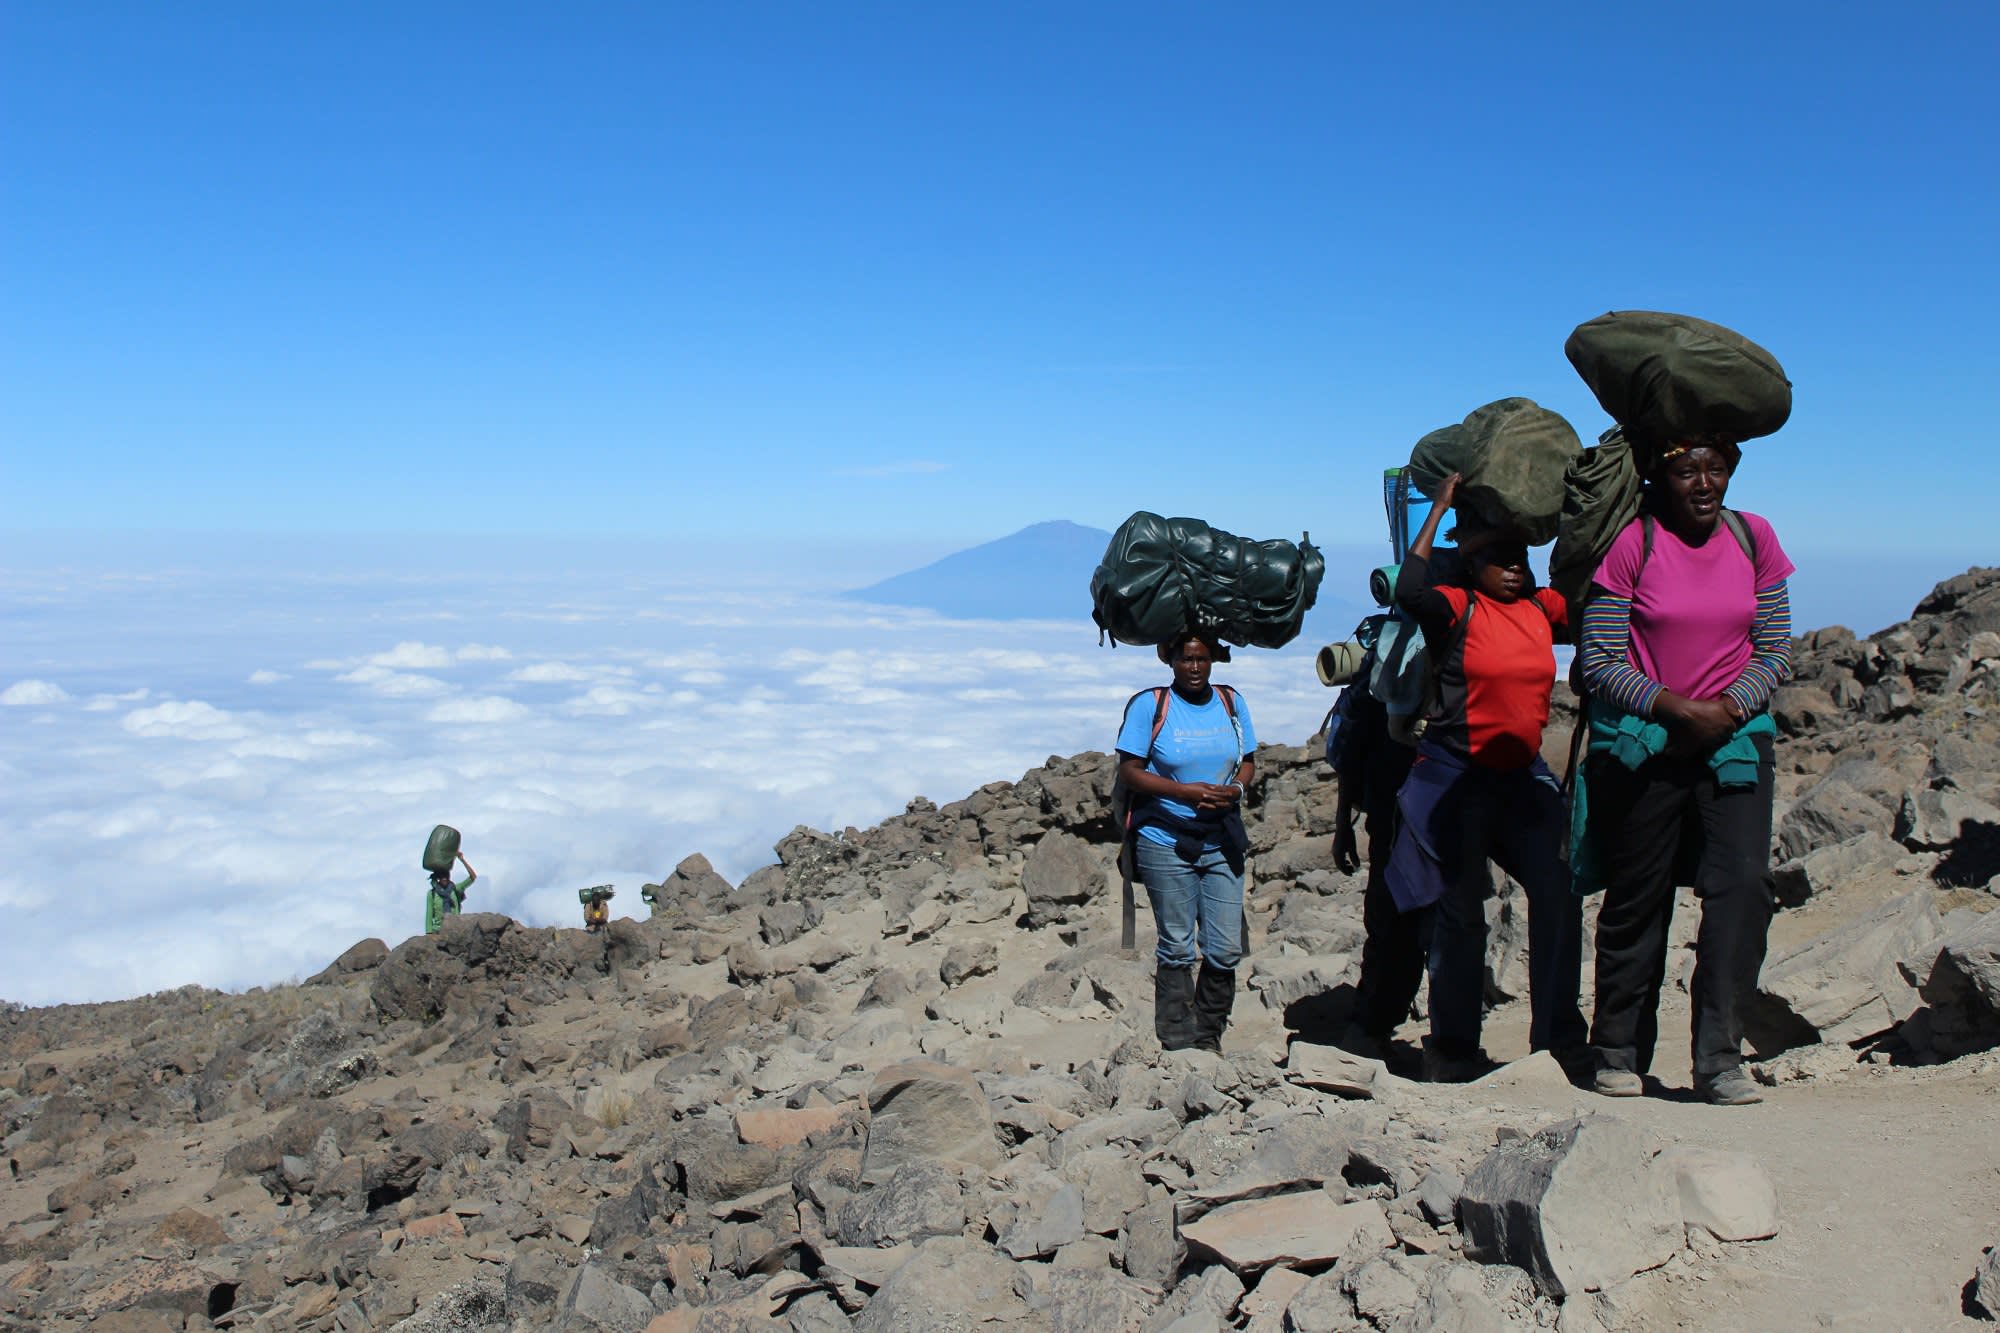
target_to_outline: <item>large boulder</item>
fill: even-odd
[[[887,1181],[901,1165],[918,1160],[937,1159],[989,1166],[998,1164],[1003,1156],[987,1098],[977,1079],[969,1072],[931,1061],[917,1060],[891,1066],[879,1072],[868,1093],[870,1119],[862,1151],[861,1180],[873,1185]]]
[[[728,897],[732,891],[731,885],[713,867],[704,855],[698,852],[685,857],[661,883],[643,885],[642,894],[649,889],[653,914],[657,916],[681,908],[697,907],[714,904]]]
[[[1496,1147],[1469,1176],[1459,1202],[1459,1220],[1469,1259],[1512,1264],[1527,1271],[1546,1295],[1559,1299],[1580,1291],[1596,1290],[1669,1261],[1682,1245],[1683,1229],[1672,1171],[1657,1160],[1633,1126],[1607,1116],[1593,1114]]]
[[[1080,838],[1055,829],[1034,845],[1022,870],[1022,886],[1028,898],[1028,923],[1035,928],[1066,922],[1075,908],[1105,894],[1108,882],[1107,856]]]
[[[1919,986],[1929,975],[1938,952],[1941,926],[1931,890],[1921,889],[1891,901],[1863,917],[1766,963],[1763,970],[1758,1004],[1752,1007],[1753,1035],[1760,1049],[1811,1042],[1854,1042],[1895,1028],[1920,1007]]]
[[[1953,913],[1941,949],[1920,991],[1927,1009],[1904,1027],[1911,1044],[1949,1058],[2000,1045],[2000,909],[1979,915],[1963,912]]]

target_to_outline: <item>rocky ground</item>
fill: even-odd
[[[1472,1086],[1426,1086],[1332,1048],[1357,973],[1360,885],[1329,861],[1333,784],[1310,747],[1263,746],[1253,795],[1253,951],[1223,1056],[1160,1052],[1151,1035],[1149,959],[1120,953],[1105,754],[1065,757],[940,808],[921,798],[875,829],[789,834],[773,864],[732,887],[692,856],[659,886],[657,914],[592,935],[470,914],[392,949],[364,940],[306,984],[234,995],[189,989],[121,1003],[11,1012],[0,1026],[0,1328],[401,1330],[1074,1329],[1392,1330],[1952,1327],[2000,1304],[2000,958],[2000,570],[1978,570],[1940,585],[1909,622],[1866,640],[1828,629],[1801,639],[1798,679],[1780,695],[1780,912],[1755,1018],[1762,1106],[1714,1109],[1687,1094],[1685,981],[1694,901],[1682,903],[1654,1096],[1614,1103],[1571,1088],[1548,1057],[1520,1058]],[[1490,1049],[1525,1055],[1521,899],[1506,885],[1492,905]]]

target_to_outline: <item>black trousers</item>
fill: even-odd
[[[1364,901],[1365,936],[1358,987],[1358,1019],[1366,1033],[1385,1040],[1408,1017],[1424,977],[1430,948],[1434,908],[1404,913],[1398,910],[1386,881],[1386,869],[1394,839],[1395,792],[1392,787],[1381,802],[1370,799],[1366,811],[1368,873]]]
[[[1605,754],[1588,760],[1589,815],[1607,886],[1596,933],[1596,996],[1591,1041],[1602,1066],[1642,1073],[1649,1070],[1657,1040],[1657,1013],[1673,908],[1677,866],[1693,865],[1693,886],[1702,905],[1691,994],[1693,1070],[1698,1078],[1710,1077],[1741,1064],[1742,1002],[1753,991],[1764,959],[1768,928],[1775,901],[1770,858],[1774,762],[1770,738],[1759,737],[1755,787],[1723,790],[1704,758],[1661,755],[1632,771]]]

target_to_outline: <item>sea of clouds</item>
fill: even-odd
[[[639,889],[697,850],[733,881],[772,859],[772,844],[799,823],[830,831],[877,822],[920,794],[942,803],[1059,755],[1110,747],[1123,700],[1166,675],[1148,650],[1101,648],[1088,621],[963,621],[842,601],[832,594],[900,567],[771,552],[754,568],[735,552],[678,551],[670,546],[588,552],[442,543],[389,555],[305,544],[181,553],[87,546],[0,565],[0,999],[38,1004],[123,997],[192,983],[234,989],[312,974],[357,940],[376,935],[393,944],[421,929],[425,883],[419,854],[434,823],[456,825],[479,876],[466,905],[538,924],[579,924],[578,888],[613,882],[617,914],[642,914]],[[1276,652],[1241,651],[1218,675],[1242,688],[1262,738],[1299,744],[1314,732],[1332,697],[1313,677],[1310,651],[1336,629]],[[1881,589],[1882,564],[1854,562],[1836,578],[1833,564],[1805,563],[1794,587],[1802,627],[1843,619],[1866,632],[1899,617],[1950,565],[1927,562]]]
[[[479,875],[466,908],[504,912],[532,924],[579,924],[578,888],[615,883],[614,913],[643,914],[638,890],[699,850],[732,882],[772,859],[772,843],[800,823],[830,831],[877,822],[920,794],[942,803],[1059,755],[1110,747],[1124,698],[1166,674],[1148,650],[1101,648],[1089,622],[971,622],[666,571],[335,574],[207,564],[179,569],[9,571],[1,588],[13,633],[0,653],[0,843],[0,999],[36,1004],[114,998],[194,983],[231,989],[312,974],[355,941],[376,935],[393,944],[421,929],[425,883],[419,855],[434,823],[454,824]],[[1242,688],[1264,737],[1297,743],[1313,731],[1329,703],[1302,644],[1283,654],[1243,652],[1222,675]]]

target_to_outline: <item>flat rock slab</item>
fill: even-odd
[[[1547,1051],[1538,1051],[1528,1056],[1508,1063],[1480,1077],[1465,1086],[1485,1092],[1514,1092],[1558,1099],[1574,1096],[1577,1091],[1554,1056]]]
[[[735,1129],[740,1142],[759,1145],[779,1150],[801,1143],[813,1135],[837,1127],[848,1112],[848,1108],[830,1106],[798,1109],[775,1108],[741,1110],[735,1114]]]
[[[1561,1123],[1531,1137],[1506,1143],[1490,1152],[1468,1178],[1457,1209],[1468,1256],[1481,1262],[1511,1264],[1528,1272],[1545,1295],[1559,1299],[1576,1292],[1599,1289],[1667,1262],[1682,1247],[1684,1232],[1672,1171],[1656,1160],[1635,1128],[1610,1116],[1596,1115]]]
[[[1371,1224],[1388,1233],[1387,1219],[1379,1205],[1370,1199],[1343,1205],[1322,1190],[1315,1190],[1225,1205],[1181,1229],[1183,1240],[1211,1253],[1235,1271],[1260,1269],[1276,1264],[1321,1264],[1337,1260],[1357,1233]]]
[[[1395,1081],[1381,1061],[1360,1057],[1335,1047],[1295,1041],[1289,1051],[1285,1068],[1292,1082],[1355,1099],[1378,1099],[1388,1092]]]
[[[1673,1172],[1685,1224],[1703,1228],[1722,1241],[1746,1241],[1766,1239],[1777,1234],[1779,1221],[1775,1189],[1764,1171],[1750,1154],[1723,1149],[1682,1144],[1671,1147],[1660,1155],[1660,1162]]]
[[[822,1265],[852,1279],[859,1284],[871,1288],[880,1288],[915,1252],[915,1246],[907,1242],[884,1248],[857,1246],[823,1246],[817,1252]]]

